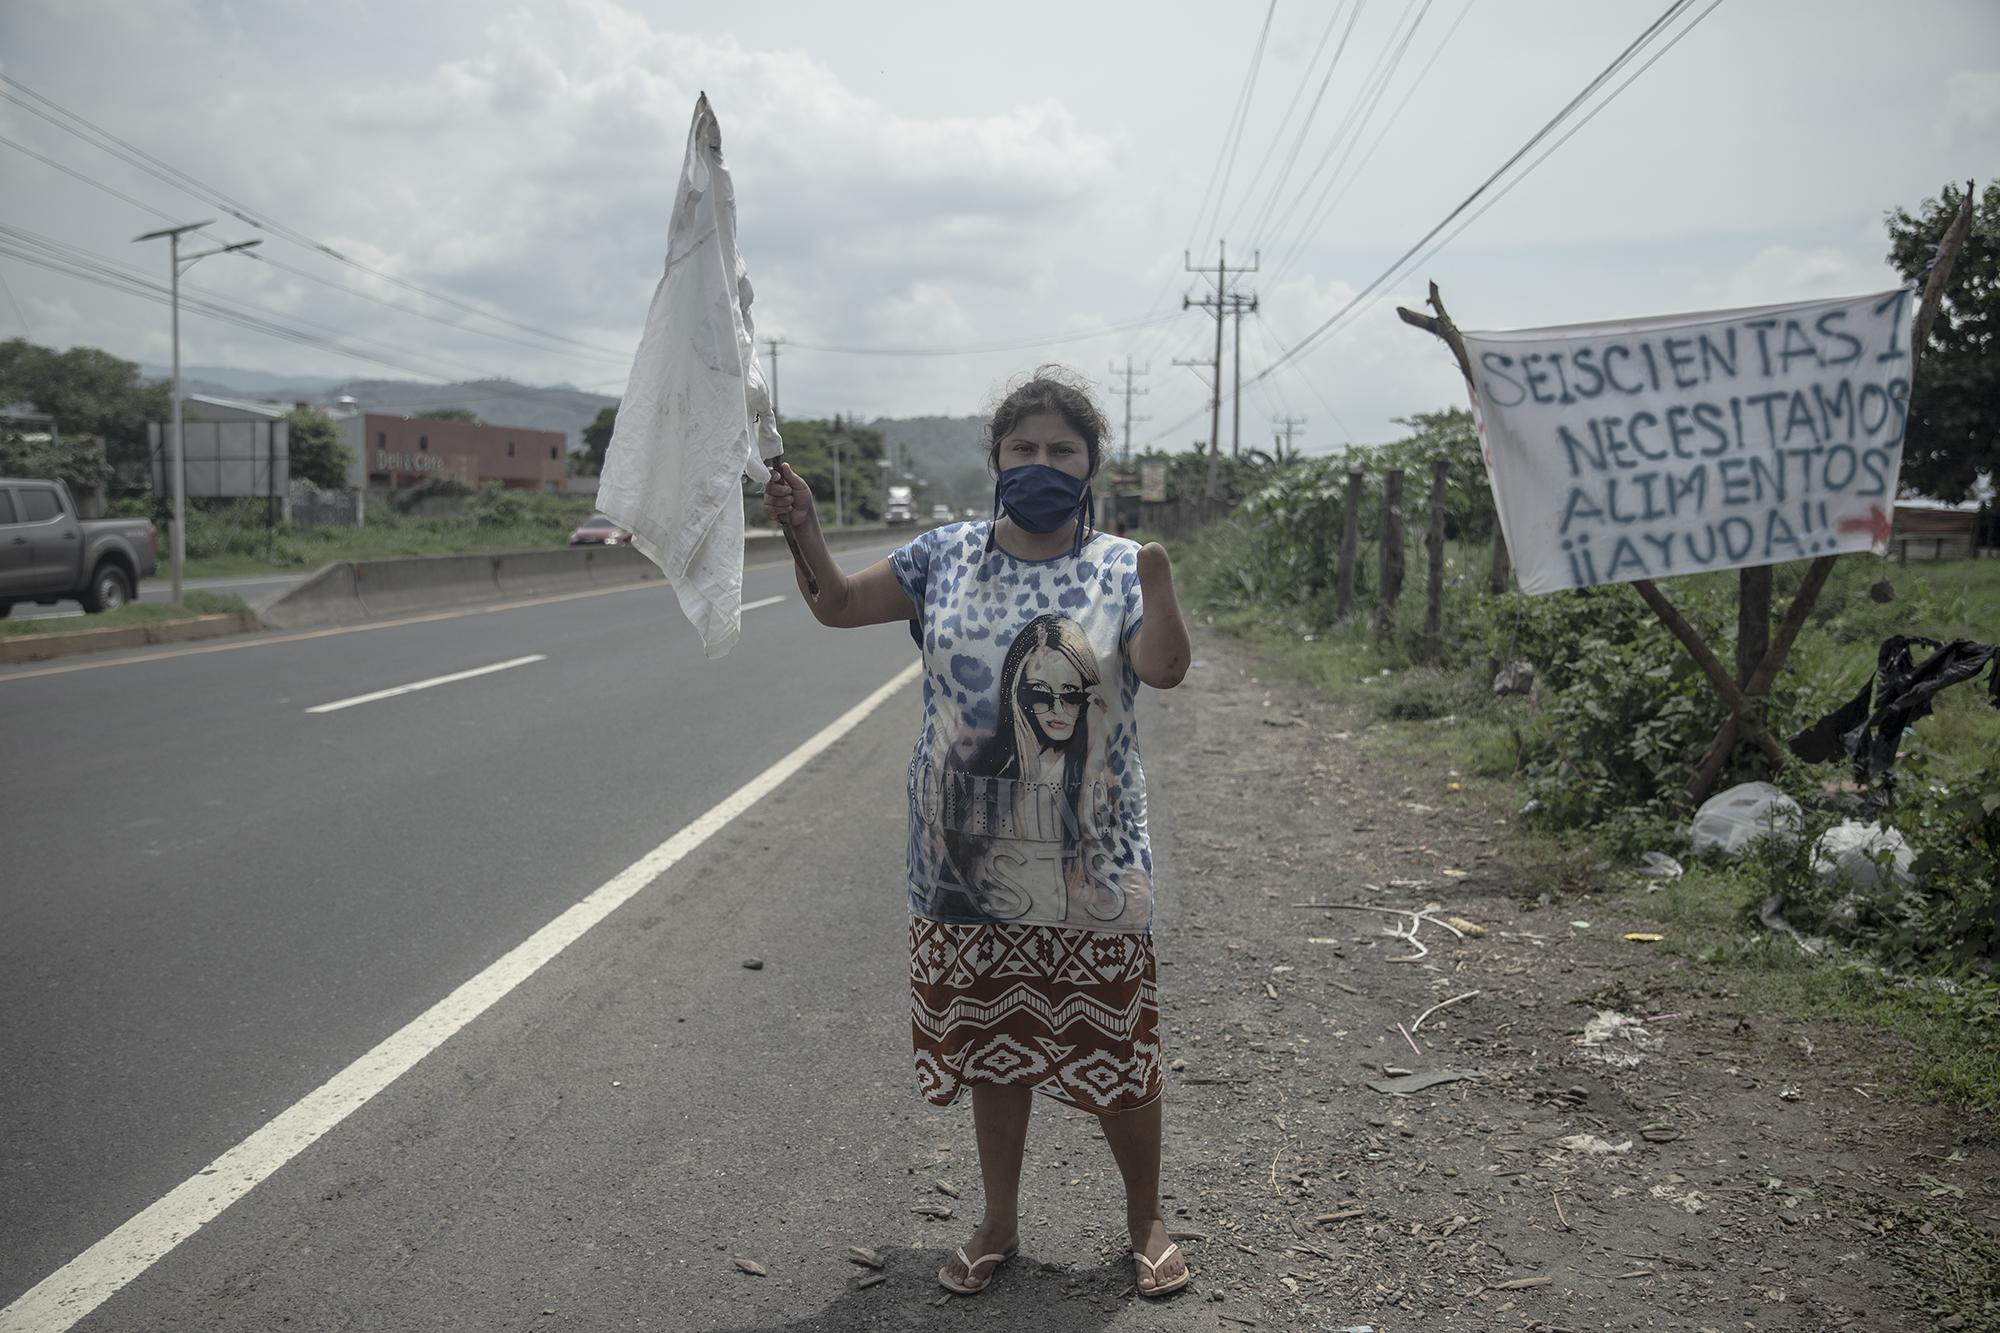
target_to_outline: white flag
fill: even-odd
[[[726,654],[739,637],[744,544],[742,479],[746,473],[760,486],[770,476],[763,460],[783,453],[765,382],[758,364],[750,309],[753,293],[736,244],[735,195],[722,155],[719,125],[703,93],[696,105],[670,224],[666,269],[656,290],[600,478],[598,509],[633,533],[633,545],[662,568],[711,658]]]

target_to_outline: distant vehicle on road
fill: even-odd
[[[946,524],[954,521],[954,513],[949,506],[942,504],[935,504],[931,512],[931,519],[934,524]]]
[[[66,485],[58,480],[0,478],[0,617],[10,613],[14,603],[32,601],[45,605],[76,599],[90,613],[113,610],[132,601],[141,579],[157,571],[158,533],[152,522],[142,519],[80,519]]]
[[[889,486],[885,499],[884,520],[886,525],[908,524],[914,522],[913,501],[913,489],[909,486]]]
[[[573,531],[569,539],[569,546],[630,544],[632,533],[604,515],[597,515],[587,520]]]

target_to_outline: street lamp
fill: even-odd
[[[182,427],[182,390],[180,374],[178,286],[181,273],[201,259],[214,255],[248,249],[262,243],[259,239],[219,247],[182,258],[178,250],[180,235],[213,224],[213,219],[150,232],[134,239],[135,243],[165,237],[170,240],[170,279],[172,315],[173,411],[171,438],[171,487],[173,502],[171,553],[173,602],[181,603],[183,588],[185,497]]]

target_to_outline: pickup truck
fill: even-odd
[[[145,519],[80,519],[66,486],[61,481],[0,478],[0,618],[8,614],[16,602],[34,601],[48,606],[65,599],[77,599],[88,613],[112,610],[132,600],[140,579],[156,572],[158,560],[158,534],[153,524]]]

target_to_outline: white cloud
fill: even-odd
[[[1718,307],[1747,306],[1850,295],[1886,289],[1897,284],[1898,276],[1881,261],[1861,258],[1848,251],[1827,247],[1808,249],[1783,244],[1766,247],[1747,262],[1714,281],[1706,299]]]
[[[1946,83],[1949,108],[1953,121],[1962,120],[1980,129],[2000,118],[2000,71],[1957,71],[1948,76]]]

